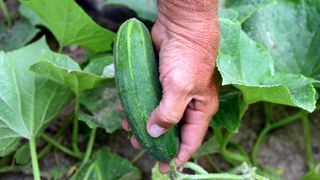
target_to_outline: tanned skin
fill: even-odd
[[[181,142],[178,154],[174,159],[176,166],[180,167],[193,156],[192,155],[201,145],[213,115],[217,112],[218,106],[218,87],[216,82],[215,65],[219,40],[218,9],[218,0],[158,0],[158,18],[152,30],[152,37],[157,50],[159,54],[160,81],[163,88],[163,94],[162,99],[159,105],[152,113],[148,121],[147,126],[148,133],[153,137],[158,137],[165,133],[168,129],[174,126],[181,121],[182,127],[180,132]],[[166,174],[169,170],[168,163],[160,162],[160,171]],[[141,148],[134,136],[131,141],[135,148]],[[130,130],[127,120],[122,122],[125,130]]]

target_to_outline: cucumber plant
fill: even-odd
[[[122,25],[117,34],[100,26],[73,0],[46,1],[42,0],[19,0],[19,7],[16,11],[6,7],[11,1],[0,0],[0,144],[0,173],[9,172],[21,172],[34,175],[34,179],[48,178],[66,179],[144,179],[141,169],[135,167],[144,154],[143,150],[130,160],[117,154],[96,139],[100,128],[111,137],[116,137],[124,116],[117,111],[117,103],[121,101],[134,134],[147,152],[157,160],[169,161],[176,155],[179,145],[179,129],[172,129],[167,134],[156,139],[149,137],[145,129],[146,118],[161,99],[161,86],[158,80],[157,64],[149,32],[142,23],[134,19],[128,21]],[[171,161],[171,173],[164,175],[159,173],[156,164],[152,170],[152,179],[278,179],[276,175],[268,173],[258,159],[259,147],[268,133],[292,123],[301,121],[303,133],[307,172],[301,179],[320,179],[319,165],[313,156],[312,146],[313,142],[310,129],[309,114],[319,110],[317,103],[320,78],[319,54],[320,26],[320,1],[265,0],[255,1],[221,0],[219,4],[220,40],[219,54],[217,60],[217,69],[221,76],[220,108],[210,124],[208,138],[193,156],[193,161],[177,169]],[[263,101],[265,123],[251,149],[245,148],[241,145],[233,142],[232,136],[236,136],[246,111],[254,104]],[[106,4],[124,5],[136,11],[139,18],[154,21],[157,13],[156,0],[152,0],[148,3],[129,0],[109,0]],[[68,166],[50,172],[38,165],[55,149],[76,161]],[[286,112],[287,116],[281,118],[275,117],[277,104],[295,107],[295,112]],[[80,64],[79,59],[70,57],[67,52],[75,47],[80,47],[85,51],[84,62]],[[212,173],[199,165],[204,157],[212,169]],[[228,165],[229,169],[220,168],[221,160]],[[186,175],[182,169],[191,169],[194,173]],[[220,155],[219,162],[212,158],[212,154]],[[52,131],[57,123],[60,128]],[[147,73],[150,77],[144,78]]]

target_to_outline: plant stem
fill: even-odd
[[[301,118],[301,113],[299,112],[282,119],[271,123],[271,121],[266,121],[266,123],[267,123],[263,129],[260,133],[253,147],[252,154],[252,161],[254,166],[257,166],[257,154],[259,150],[260,145],[262,141],[269,132],[273,130],[287,125],[295,121],[299,120],[300,116]]]
[[[250,163],[249,159],[245,157],[243,157],[243,156],[232,152],[227,149],[227,146],[232,136],[232,133],[228,132],[227,132],[224,138],[223,142],[221,146],[221,149],[220,149],[222,156],[226,158],[226,160],[231,159],[229,160],[234,160],[238,162],[245,162]]]
[[[213,128],[214,132],[214,135],[219,144],[222,144],[223,139],[222,134],[221,128]]]
[[[249,106],[248,105],[245,101],[242,101],[241,105],[240,103],[240,119],[242,119],[245,114],[245,113],[247,110]]]
[[[81,166],[83,166],[89,159],[91,155],[93,148],[95,138],[96,134],[97,128],[93,128],[91,131],[89,140],[86,151],[84,159]]]
[[[205,175],[206,175],[209,173],[200,166],[194,163],[190,162],[186,162],[183,167],[186,168],[194,170],[196,174]]]
[[[41,137],[42,138],[50,143],[58,149],[65,153],[66,154],[67,154],[73,157],[80,159],[82,159],[82,155],[81,157],[80,155],[76,153],[64,146],[59,143],[50,137],[45,134],[42,134]]]
[[[179,179],[178,177],[178,180],[192,180],[196,179],[199,180],[203,179],[220,180],[245,180],[246,178],[241,175],[224,174],[210,174],[206,175],[181,175]]]
[[[6,166],[0,167],[0,173],[13,172],[24,172],[24,173],[27,171],[25,170],[29,168],[25,166],[16,166],[12,165],[10,166]]]
[[[138,161],[145,153],[144,149],[143,151],[142,149],[131,161],[131,163],[134,163]]]
[[[79,155],[83,154],[82,153],[79,148],[78,143],[78,137],[79,125],[79,121],[77,115],[77,114],[79,110],[79,92],[76,96],[75,104],[74,115],[73,127],[72,142],[72,146],[74,151]]]
[[[73,120],[73,115],[68,115],[66,118],[65,122],[63,124],[60,128],[60,129],[55,136],[54,139],[56,142],[60,143],[60,142],[62,138],[63,133],[65,132],[71,122],[72,118]],[[44,149],[43,147],[43,150],[39,153],[38,158],[40,160],[42,159],[49,153],[53,146],[51,143],[48,143]]]
[[[260,133],[253,147],[252,154],[252,160],[253,166],[257,166],[257,155],[260,145],[262,141],[270,130],[270,125],[268,124]]]
[[[58,54],[59,52],[61,54],[63,51],[63,46],[59,44]]]
[[[219,166],[215,164],[211,157],[208,155],[205,156],[209,164],[213,169],[213,170],[217,172],[221,172],[221,170]]]
[[[248,154],[245,150],[241,145],[235,143],[229,142],[229,144],[228,145],[235,148],[240,154],[248,159],[250,159]]]
[[[271,103],[269,103],[265,102],[264,105],[264,111],[266,119],[266,124],[270,124],[273,119],[272,117],[273,115],[272,107],[273,107]]]
[[[301,112],[303,126],[304,134],[304,141],[305,151],[306,155],[307,163],[309,170],[313,169],[315,165],[312,151],[311,136],[309,120],[308,116],[308,112],[307,112],[303,110],[299,111]]]
[[[36,148],[36,144],[35,139],[32,138],[29,142],[30,151],[31,155],[32,165],[33,171],[33,175],[35,180],[40,180],[40,173],[39,168],[37,155]]]
[[[171,179],[175,179],[179,176],[178,175],[177,169],[175,165],[174,160],[172,160],[169,162],[170,168],[170,173]]]
[[[0,0],[0,9],[1,9],[6,20],[8,24],[8,27],[11,27],[12,25],[12,23],[10,15],[9,15],[7,7],[3,0]]]

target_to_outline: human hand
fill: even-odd
[[[147,129],[150,135],[154,137],[158,137],[165,133],[168,129],[174,126],[182,119],[182,127],[180,132],[181,142],[178,154],[174,160],[177,167],[182,166],[201,145],[212,117],[216,112],[218,108],[218,87],[215,78],[215,61],[217,52],[219,37],[219,33],[217,13],[217,0],[196,0],[192,1],[184,0],[158,0],[158,7],[159,11],[157,20],[152,30],[152,37],[156,48],[159,53],[159,62],[160,80],[163,90],[163,94],[162,99],[159,105],[151,114],[147,124]],[[169,171],[169,167],[168,163],[160,162],[160,170],[163,174]],[[138,141],[132,136],[131,142],[135,148],[140,148]],[[124,129],[130,130],[128,122],[124,120],[123,125]]]

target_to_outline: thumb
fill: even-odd
[[[161,101],[158,107],[154,109],[154,110],[151,114],[149,119],[147,123],[147,130],[149,134],[153,137],[158,137],[162,135],[179,122],[183,116],[185,110],[190,100],[189,101],[188,96],[187,94],[183,95],[183,93],[174,93],[171,91],[167,93],[164,93]]]

